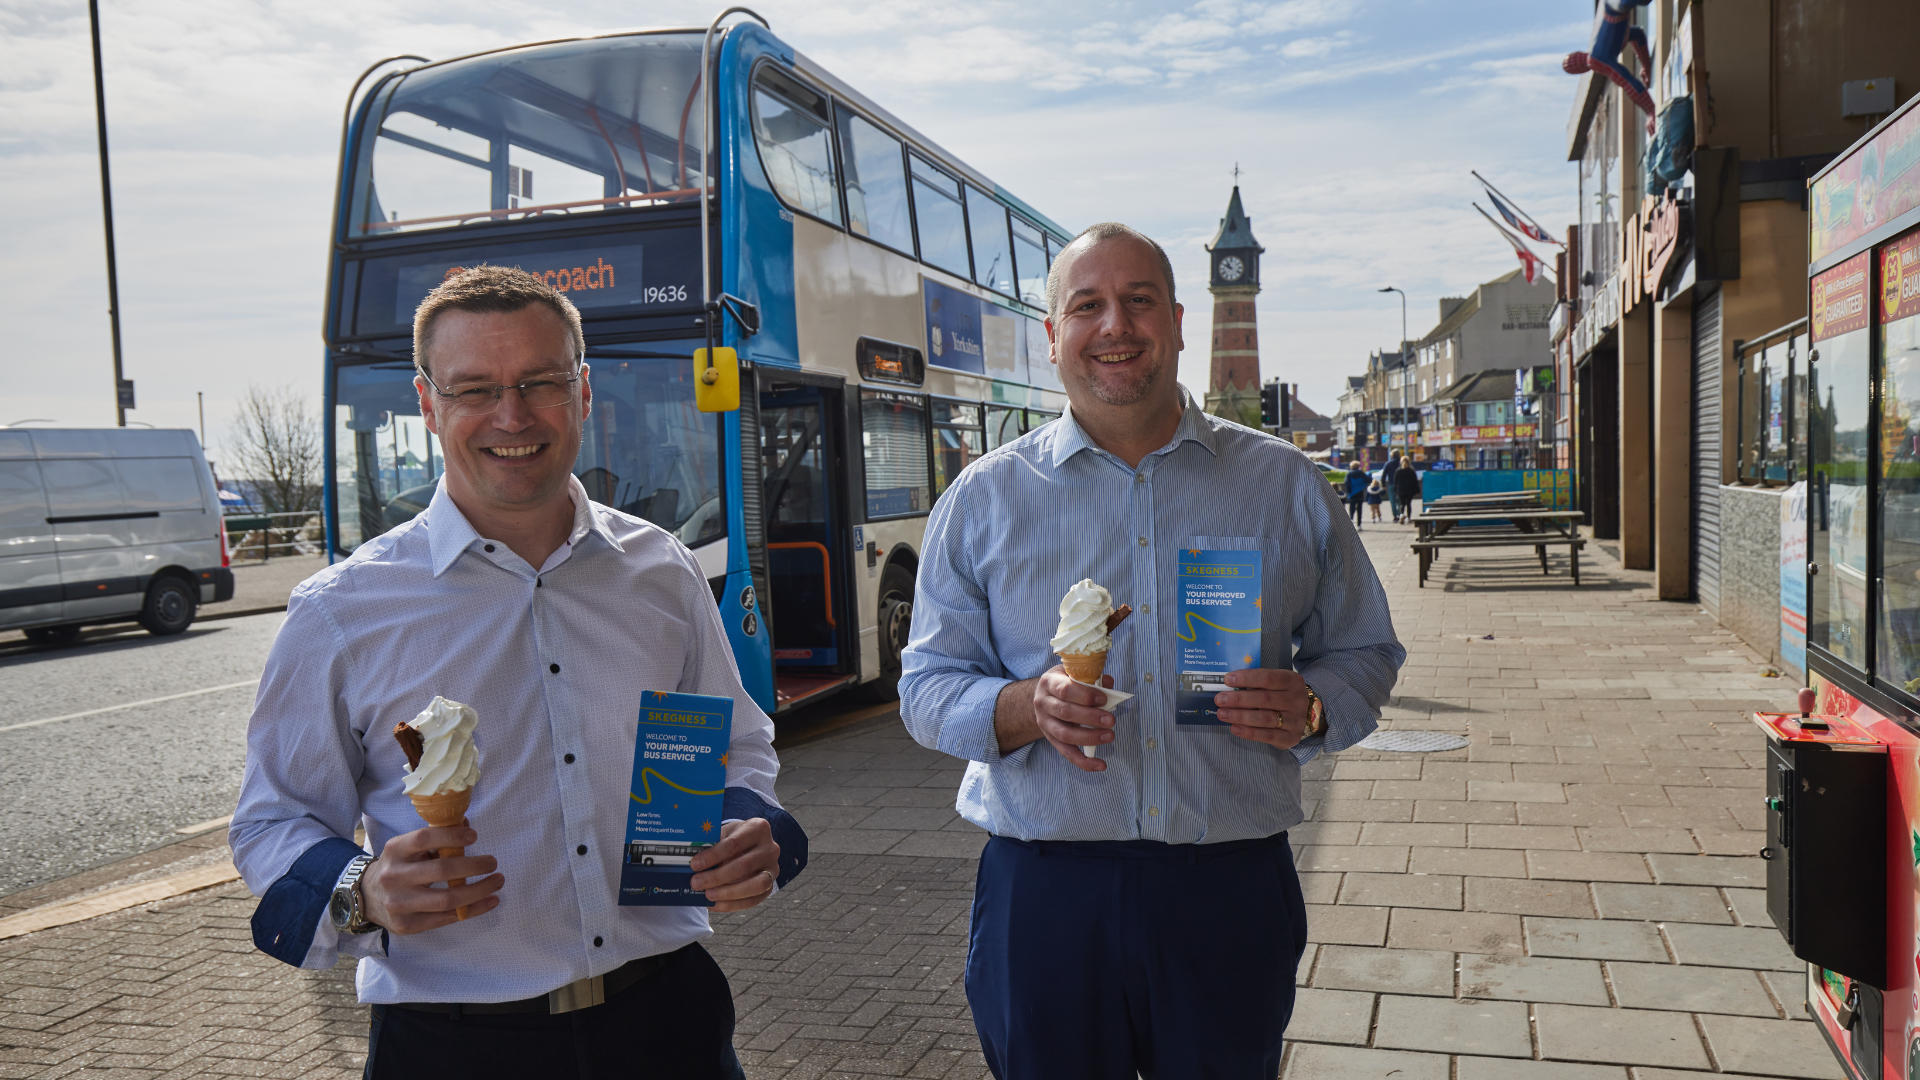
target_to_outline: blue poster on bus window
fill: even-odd
[[[923,276],[922,283],[927,329],[927,360],[932,365],[1014,382],[1026,383],[1030,367],[1031,317]]]
[[[692,856],[719,841],[733,700],[728,697],[645,691],[640,709],[630,789],[626,796],[626,833],[618,903],[625,906],[711,906],[704,896],[690,887]]]
[[[1227,672],[1261,666],[1262,560],[1259,550],[1188,550],[1180,552],[1177,578],[1180,600],[1176,635],[1179,670],[1176,704],[1176,724],[1226,726],[1217,718],[1214,695],[1228,689],[1222,678]]]

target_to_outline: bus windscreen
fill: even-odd
[[[563,216],[692,200],[707,180],[696,97],[701,37],[683,33],[629,35],[500,52],[423,68],[392,81],[372,103],[358,145],[354,201],[345,239],[352,240],[465,224]]]

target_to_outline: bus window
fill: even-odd
[[[594,400],[574,469],[592,500],[650,521],[671,533],[691,548],[724,535],[726,515],[721,495],[721,455],[717,414],[699,412],[694,403],[691,345],[686,358],[626,358],[589,355]]]
[[[978,284],[1009,295],[1015,294],[1013,259],[1009,241],[1007,209],[989,196],[969,185],[966,190],[973,259]]]
[[[914,210],[921,258],[930,264],[963,277],[971,277],[964,215],[957,181],[915,155],[910,155],[912,164]]]
[[[850,230],[910,255],[914,251],[902,144],[859,115],[843,110],[840,114],[840,134]]]
[[[1057,418],[1061,414],[1054,412],[1050,412],[1042,410],[1027,409],[1027,425],[1026,430],[1031,431]]]
[[[701,125],[681,123],[697,78],[702,38],[697,34],[648,34],[515,49],[426,67],[390,82],[373,104],[355,168],[354,199],[347,227],[348,239],[537,216],[562,216],[685,200],[696,195],[704,179]]]
[[[937,400],[932,403],[934,446],[934,497],[938,497],[966,466],[985,452],[981,405]]]
[[[1049,267],[1043,235],[1038,229],[1016,216],[1012,218],[1013,248],[1018,285],[1017,296],[1025,302],[1039,308],[1046,308],[1045,289]]]
[[[779,198],[792,208],[839,225],[841,221],[838,189],[828,124],[827,98],[769,68],[763,68],[756,82],[753,98],[754,135],[767,176]]]
[[[928,430],[925,400],[917,395],[868,390],[861,391],[862,441],[865,467],[867,518],[873,519],[926,513],[930,506],[928,458]]]
[[[1023,432],[1023,409],[996,406],[988,406],[986,418],[986,444],[989,451],[1018,438]]]
[[[343,554],[411,519],[429,505],[445,462],[436,437],[427,431],[419,410],[412,363],[401,362],[340,367],[335,381],[336,497],[339,510],[337,541]]]

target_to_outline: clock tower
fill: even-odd
[[[1216,237],[1205,247],[1210,256],[1209,290],[1214,299],[1210,380],[1204,410],[1256,429],[1261,428],[1259,356],[1254,299],[1260,290],[1259,278],[1260,256],[1264,250],[1253,236],[1236,183]]]

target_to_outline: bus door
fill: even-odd
[[[771,629],[776,689],[776,708],[782,709],[858,681],[858,616],[853,606],[849,557],[844,386],[840,379],[760,368],[758,411],[769,601],[762,606]]]

